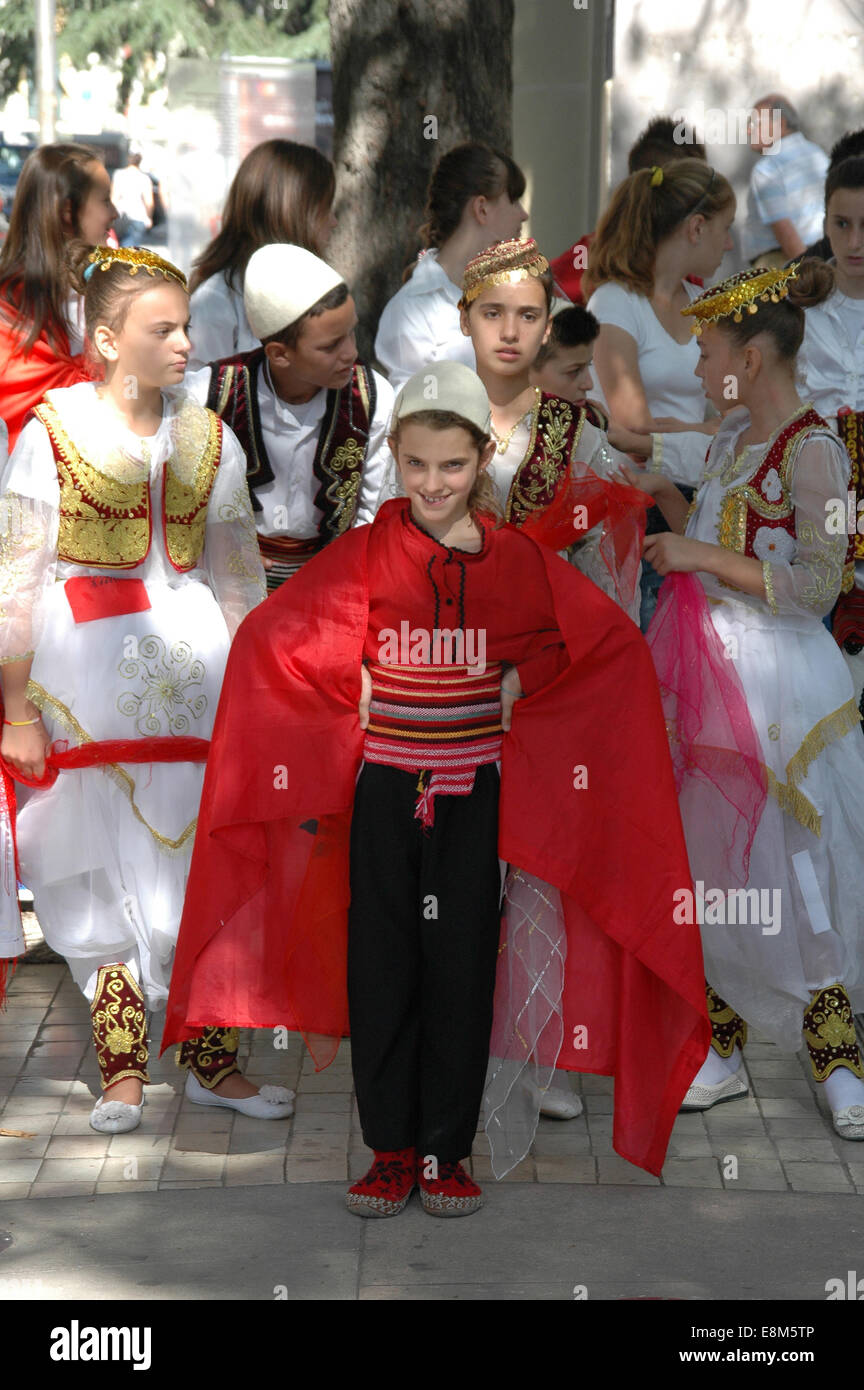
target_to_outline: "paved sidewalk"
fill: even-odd
[[[99,1091],[87,1006],[63,965],[21,965],[12,981],[7,1011],[0,1015],[0,1129],[26,1131],[29,1137],[0,1137],[0,1199],[96,1197],[176,1189],[346,1182],[364,1173],[369,1163],[352,1098],[349,1045],[343,1044],[332,1066],[316,1075],[299,1037],[278,1031],[241,1034],[241,1064],[252,1079],[287,1085],[298,1092],[296,1115],[288,1122],[255,1121],[230,1111],[194,1106],[181,1097],[182,1079],[170,1053],[158,1060],[159,1031],[153,1030],[152,1086],[147,1089],[142,1125],[130,1135],[102,1136],[89,1129],[88,1116]],[[745,1050],[754,1093],[707,1113],[678,1116],[661,1180],[656,1179],[616,1156],[611,1145],[612,1084],[605,1077],[577,1078],[586,1113],[572,1121],[542,1120],[531,1153],[505,1183],[720,1190],[852,1195],[864,1193],[864,1145],[839,1140],[819,1107],[801,1058],[781,1056],[772,1045],[756,1041]],[[471,1162],[478,1180],[491,1179],[486,1137],[478,1133]]]

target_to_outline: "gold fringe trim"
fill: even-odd
[[[786,765],[786,783],[781,783],[770,768],[765,767],[769,791],[783,811],[791,815],[804,827],[817,836],[821,837],[821,817],[812,803],[795,785],[805,778],[812,762],[832,743],[857,728],[862,718],[852,698],[811,727],[797,751]]]
[[[148,823],[134,800],[136,783],[124,768],[116,763],[102,764],[102,769],[128,797],[132,813],[151,835],[160,848],[168,852],[179,851],[194,833],[197,825],[197,816],[190,822],[177,839],[164,836]],[[69,732],[74,734],[80,744],[94,742],[93,737],[83,728],[69,709],[37,683],[30,680],[25,691],[26,698],[42,712],[47,708],[50,714]]]

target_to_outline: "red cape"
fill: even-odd
[[[586,579],[544,546],[539,547],[571,663],[551,685],[518,702],[502,751],[499,856],[560,889],[567,919],[568,947],[564,1001],[565,1045],[558,1065],[616,1078],[614,1143],[623,1157],[658,1173],[679,1105],[709,1046],[699,927],[673,923],[673,893],[691,884],[657,682],[647,647],[635,624]],[[247,1027],[285,1026],[302,1032],[319,1065],[326,1065],[348,1027],[346,980],[348,841],[354,788],[365,740],[357,716],[368,613],[367,553],[387,526],[400,525],[404,500],[385,504],[373,525],[354,529],[332,543],[244,621],[232,645],[212,741],[163,1037],[163,1048],[214,1024]],[[496,534],[498,544],[536,544],[508,525]],[[588,765],[590,789],[574,790],[572,768]],[[579,1025],[587,1027],[588,1048],[566,1051]],[[514,630],[518,630],[520,594],[513,586]]]
[[[12,331],[9,315],[11,311],[7,308],[0,310],[0,416],[8,427],[10,454],[32,408],[38,405],[49,389],[66,387],[93,379],[83,356],[72,356],[65,341],[52,348],[41,336],[25,356],[18,340]]]

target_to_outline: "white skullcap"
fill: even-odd
[[[344,282],[340,274],[311,252],[295,244],[275,243],[263,246],[253,253],[246,268],[244,284],[244,300],[247,317],[253,333],[262,340],[282,331],[298,319],[331,290]]]
[[[423,411],[434,410],[452,412],[471,422],[485,434],[490,434],[491,420],[490,403],[484,386],[478,375],[464,363],[452,361],[433,362],[409,379],[398,393],[393,408],[392,421]]]

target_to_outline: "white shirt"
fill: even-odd
[[[320,485],[313,468],[328,393],[322,388],[308,403],[289,404],[276,395],[266,361],[258,371],[256,383],[263,441],[274,473],[274,481],[254,488],[262,510],[255,513],[257,530],[264,535],[309,539],[317,536],[322,513],[313,501]],[[391,454],[387,442],[394,397],[392,387],[378,374],[373,372],[377,395],[359,493],[354,526],[372,522],[380,502],[380,495]],[[206,403],[211,373],[208,368],[186,373],[184,388],[199,403]]]
[[[459,318],[458,302],[461,296],[461,288],[452,282],[438,262],[438,250],[432,249],[422,255],[411,276],[386,305],[380,318],[375,344],[375,353],[396,393],[408,378],[430,363],[445,360],[460,361],[476,370],[476,360],[471,340],[462,334]]]
[[[153,198],[153,184],[148,175],[135,166],[131,166],[116,170],[112,182],[111,197],[119,213],[124,215],[133,221],[144,223],[148,228],[152,225],[150,212],[147,207],[147,200]]]
[[[824,200],[824,182],[829,160],[824,151],[800,132],[786,134],[772,152],[761,155],[751,171],[747,203],[747,214],[742,233],[742,252],[748,262],[763,252],[777,247],[777,239],[771,224],[788,219],[794,226],[806,247],[823,236]]]
[[[806,309],[804,338],[797,362],[801,399],[813,402],[814,408],[833,425],[839,409],[845,405],[856,412],[864,411],[864,299],[851,299],[836,289],[824,302]]]
[[[624,330],[637,342],[639,370],[649,410],[653,416],[674,418],[699,424],[706,418],[707,399],[701,383],[695,375],[700,349],[694,334],[686,343],[678,343],[662,325],[647,297],[617,283],[607,282],[596,289],[587,306],[601,324],[611,324]],[[695,485],[700,478],[710,438],[702,432],[686,432],[653,435],[653,468],[683,485]],[[701,288],[687,281],[682,281],[691,302],[703,292]],[[596,370],[597,395],[608,406]]]
[[[224,271],[212,276],[195,290],[190,301],[191,323],[189,333],[192,345],[189,361],[190,371],[199,368],[233,354],[250,351],[260,346],[260,341],[253,333],[246,317],[242,287],[236,289],[229,287]]]

